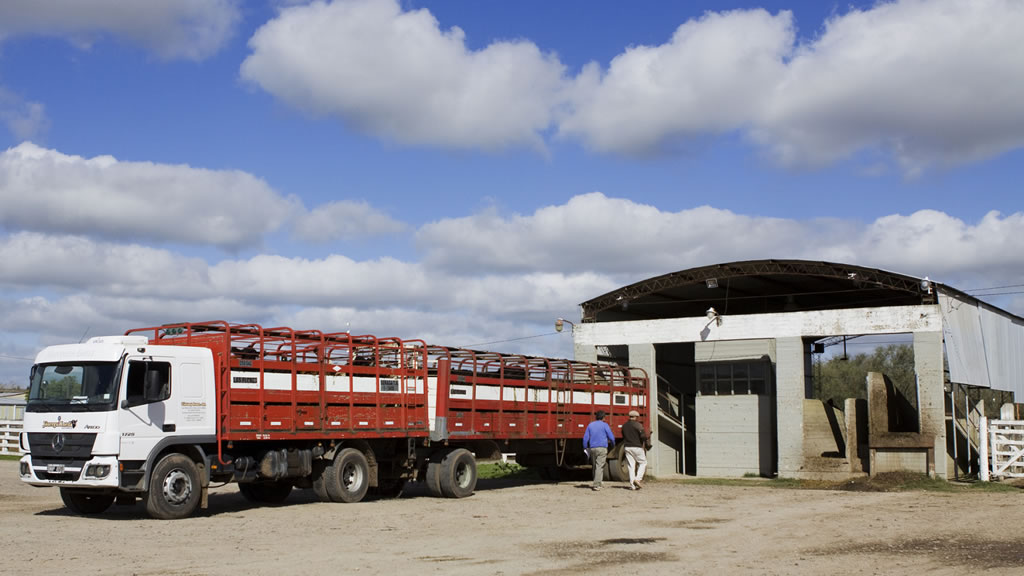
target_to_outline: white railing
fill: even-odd
[[[0,454],[9,455],[14,455],[19,454],[19,436],[22,430],[23,424],[21,420],[0,420]]]
[[[982,442],[980,449],[982,461],[981,470],[981,479],[1009,477],[1017,478],[1024,477],[1024,421],[1016,420],[989,420],[982,418],[980,423]]]

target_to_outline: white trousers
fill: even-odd
[[[626,447],[625,452],[629,474],[630,485],[634,485],[635,482],[643,480],[647,465],[646,452],[643,447]]]

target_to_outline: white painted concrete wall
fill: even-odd
[[[770,416],[771,406],[769,397],[752,395],[733,396],[699,396],[696,400],[696,410],[697,476],[702,477],[742,477],[748,474],[760,475],[771,473],[771,443],[772,433]]]

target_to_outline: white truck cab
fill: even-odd
[[[82,513],[102,511],[120,494],[142,493],[147,490],[147,472],[160,452],[173,445],[215,442],[214,380],[212,354],[208,348],[179,346],[151,346],[145,336],[102,336],[83,343],[47,347],[38,354],[33,367],[20,447],[25,453],[20,462],[20,479],[35,486],[59,486],[66,505]]]

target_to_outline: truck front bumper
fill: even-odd
[[[25,454],[20,461],[19,468],[20,478],[23,482],[35,486],[62,486],[90,488],[117,488],[119,484],[118,460],[116,456],[94,456],[82,463],[68,464],[33,464],[32,454]]]

